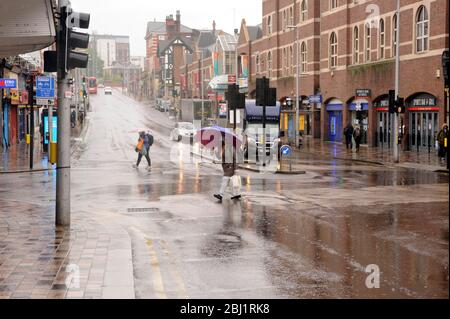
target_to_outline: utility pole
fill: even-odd
[[[58,11],[60,15],[57,31],[57,44],[56,44],[58,83],[58,128],[57,169],[56,202],[56,225],[61,226],[70,226],[70,162],[71,158],[70,149],[70,137],[71,133],[70,122],[70,106],[69,102],[66,98],[66,92],[69,92],[69,82],[67,76],[68,70],[79,68],[86,68],[88,64],[89,55],[71,50],[79,47],[85,49],[89,47],[89,35],[84,33],[76,32],[71,29],[75,27],[87,29],[90,23],[90,15],[83,13],[73,12],[70,6],[70,2],[66,0],[60,0],[58,3]]]
[[[296,37],[296,115],[295,134],[295,143],[296,147],[300,148],[299,141],[299,122],[301,102],[300,91],[300,58],[299,37],[299,26],[297,26],[291,25],[293,26],[288,26],[288,29],[295,29],[296,31],[295,35]]]
[[[0,145],[3,149],[4,142],[4,138],[3,136],[4,132],[3,121],[4,123],[3,114],[3,102],[4,90],[2,89],[0,89]],[[3,78],[4,76],[5,59],[1,59],[3,60],[0,60],[0,78]],[[5,148],[6,150],[6,145]]]
[[[58,89],[58,128],[57,167],[56,207],[56,224],[62,226],[70,226],[70,133],[70,106],[69,101],[64,97],[69,88],[66,72],[67,33],[67,7],[69,3],[67,0],[60,0],[58,3],[58,10],[61,14],[58,29],[57,42],[56,44],[58,56],[58,69],[57,73]]]
[[[398,100],[400,95],[400,42],[401,38],[400,25],[401,27],[400,18],[400,0],[397,0],[397,41],[396,50],[395,73],[395,92],[396,100]],[[394,112],[394,137],[393,141],[394,163],[400,163],[399,148],[399,114]]]
[[[29,166],[31,171],[32,170],[34,166],[34,133],[35,129],[34,125],[35,120],[34,113],[34,102],[33,104],[34,97],[34,80],[35,78],[31,73],[28,77],[27,81],[28,97],[28,103],[30,110],[30,161]]]

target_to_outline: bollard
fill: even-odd
[[[57,163],[57,143],[50,143],[50,163],[53,165]]]
[[[30,134],[26,134],[26,144],[29,145],[31,144],[31,135]]]

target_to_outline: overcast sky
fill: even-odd
[[[212,29],[212,21],[216,20],[217,28],[232,33],[235,28],[239,28],[242,18],[246,19],[248,25],[256,25],[261,23],[262,17],[262,0],[227,0],[223,1],[211,0],[71,0],[72,6],[75,11],[91,13],[91,25],[90,29],[102,34],[129,35],[131,42],[131,54],[145,56],[145,38],[146,25],[149,20],[165,21],[165,17],[171,14],[176,15],[176,10],[181,10],[181,23],[191,28],[202,29]]]

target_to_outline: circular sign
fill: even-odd
[[[292,153],[292,148],[290,146],[286,145],[285,145],[281,147],[281,152],[282,156],[290,156]]]

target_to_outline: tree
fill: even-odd
[[[89,55],[89,59],[88,66],[87,71],[88,69],[88,76],[93,77],[99,78],[103,78],[104,65],[105,65],[104,61],[98,56],[97,51],[92,48],[90,48],[86,51]]]

